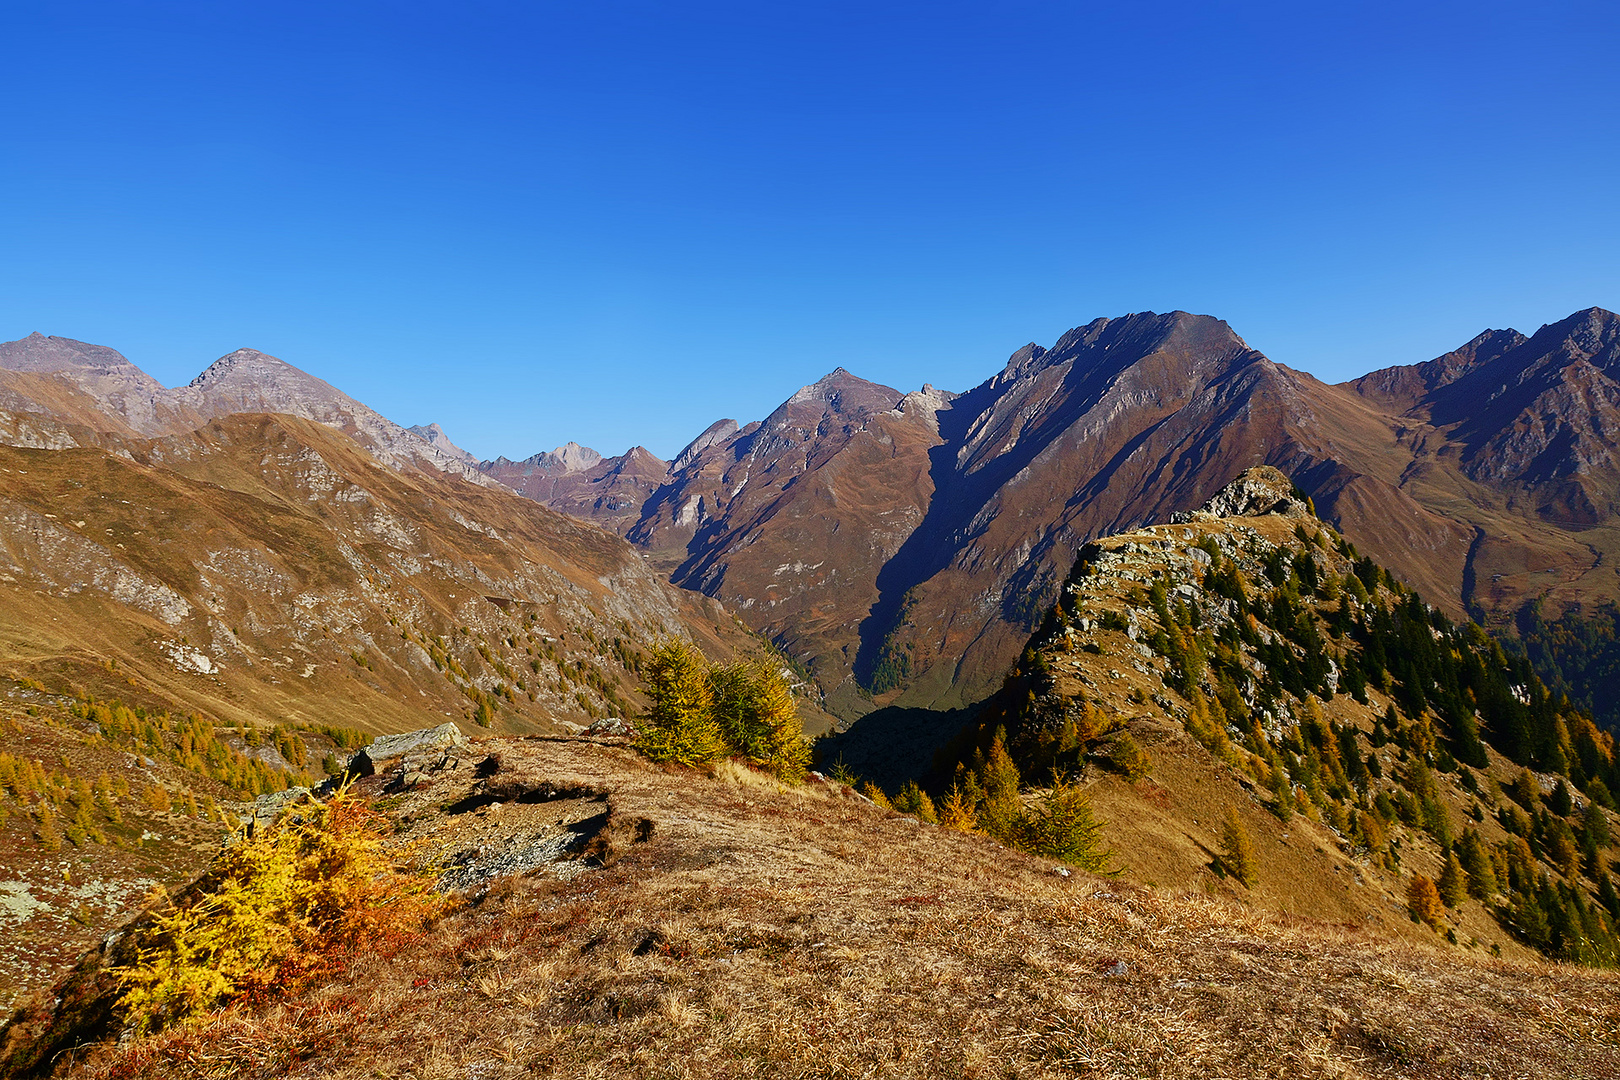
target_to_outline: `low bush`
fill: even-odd
[[[270,999],[328,977],[361,952],[389,953],[412,939],[446,907],[446,899],[432,890],[432,875],[397,871],[381,843],[392,823],[344,791],[324,803],[313,800],[297,805],[226,852],[193,893],[155,913],[136,941],[136,960],[116,970],[121,990],[118,1005],[128,1025],[141,1032],[170,1026],[238,999]]]

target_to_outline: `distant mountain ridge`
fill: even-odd
[[[1503,626],[1526,602],[1540,597],[1556,609],[1620,597],[1620,579],[1601,571],[1620,557],[1616,315],[1593,307],[1527,336],[1512,330],[1488,330],[1453,352],[1424,363],[1384,368],[1349,383],[1330,385],[1264,357],[1218,319],[1178,312],[1099,319],[1067,332],[1049,349],[1032,343],[1015,352],[998,374],[959,396],[928,387],[909,395],[840,370],[800,390],[758,425],[722,419],[696,438],[658,477],[650,454],[624,485],[625,459],[605,458],[564,495],[530,492],[672,559],[674,582],[718,597],[813,670],[845,716],[865,711],[867,694],[904,704],[953,706],[987,694],[1084,542],[1196,508],[1245,468],[1265,464],[1284,470],[1310,495],[1324,518],[1455,616],[1469,612]]]
[[[0,402],[14,411],[37,412],[67,422],[121,435],[162,436],[193,430],[215,419],[242,413],[274,413],[297,416],[343,430],[392,466],[450,473],[480,484],[489,483],[468,455],[445,439],[439,442],[400,426],[327,383],[275,357],[250,349],[239,349],[218,359],[187,385],[169,390],[113,349],[35,333],[17,341],[0,343]]]
[[[965,393],[895,390],[839,368],[793,394],[761,422],[716,421],[668,463],[639,447],[610,458],[572,442],[525,459],[474,462],[435,425],[406,430],[305,372],[248,349],[224,356],[188,386],[167,391],[113,350],[40,334],[0,346],[0,396],[18,444],[47,446],[69,436],[26,419],[39,414],[118,438],[193,430],[213,417],[256,411],[297,415],[345,431],[387,464],[500,485],[622,535],[654,557],[674,583],[718,599],[813,673],[830,706],[849,719],[883,703],[954,708],[990,693],[1084,542],[1194,509],[1249,466],[1272,465],[1294,478],[1326,520],[1456,618],[1466,613],[1504,629],[1534,600],[1549,618],[1620,599],[1620,384],[1620,317],[1592,307],[1530,334],[1492,329],[1426,363],[1385,367],[1336,386],[1269,360],[1213,316],[1145,312],[1095,320],[1063,334],[1049,349],[1032,343],[1014,352],[999,372]]]

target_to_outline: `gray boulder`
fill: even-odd
[[[454,723],[447,722],[436,727],[407,733],[379,737],[369,746],[359,751],[350,762],[349,771],[358,776],[370,776],[389,763],[410,754],[468,747],[468,741]]]

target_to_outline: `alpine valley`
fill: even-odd
[[[168,390],[111,348],[37,334],[0,345],[0,995],[14,1006],[0,1042],[0,1076],[457,1075],[1335,1076],[1620,1075],[1617,708],[1611,687],[1620,652],[1620,316],[1594,307],[1530,333],[1488,329],[1450,353],[1332,386],[1261,355],[1217,318],[1180,312],[1102,318],[1014,352],[1001,371],[965,391],[890,389],[838,367],[758,421],[716,420],[669,462],[638,446],[612,458],[573,442],[518,460],[477,461],[434,422],[405,428],[292,365],[246,348],[220,358],[187,386]],[[273,953],[260,916],[238,922],[269,866],[279,913],[316,894]],[[761,749],[758,717],[796,714],[791,751]],[[237,940],[253,940],[256,969],[229,973]]]

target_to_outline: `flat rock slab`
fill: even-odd
[[[349,771],[359,776],[371,776],[385,763],[412,753],[467,747],[468,741],[455,724],[447,722],[436,727],[407,733],[379,737],[369,746],[359,751],[351,761]]]

